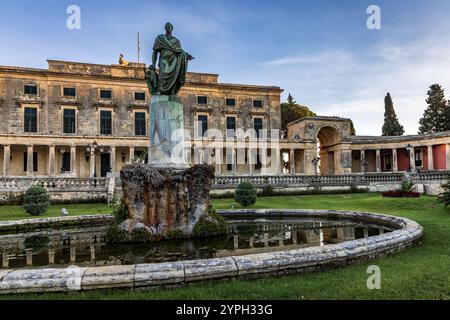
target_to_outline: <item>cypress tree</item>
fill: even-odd
[[[428,105],[422,117],[419,122],[420,126],[419,130],[419,134],[423,134],[430,133],[446,131],[449,126],[446,120],[447,109],[447,101],[445,100],[444,91],[442,87],[438,84],[433,84],[430,88],[428,92],[428,98],[425,100]]]
[[[385,136],[402,136],[404,133],[404,127],[399,123],[398,118],[395,112],[392,100],[390,93],[387,93],[387,95],[385,98],[385,107],[384,124],[382,128],[382,135]]]

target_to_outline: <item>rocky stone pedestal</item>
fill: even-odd
[[[129,218],[119,226],[131,233],[137,229],[144,229],[157,237],[164,238],[175,233],[187,237],[192,235],[195,225],[203,218],[207,217],[210,200],[209,194],[214,176],[214,167],[207,165],[197,165],[184,170],[169,168],[163,168],[148,164],[135,164],[125,166],[121,172],[121,176],[124,199],[128,208]]]

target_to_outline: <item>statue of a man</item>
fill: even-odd
[[[153,94],[168,95],[176,95],[184,84],[187,72],[188,62],[194,59],[193,57],[182,49],[180,41],[172,35],[173,26],[170,22],[165,25],[166,34],[162,34],[156,37],[153,49],[152,64],[146,73],[146,77],[149,87]],[[159,61],[158,65],[159,69],[159,75],[156,77],[156,64],[158,60],[158,53],[159,55]]]

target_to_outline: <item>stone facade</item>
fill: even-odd
[[[149,102],[151,98],[144,80],[144,64],[131,63],[127,66],[90,64],[48,60],[49,69],[37,69],[0,66],[0,112],[2,120],[0,124],[0,174],[6,176],[59,176],[84,177],[105,176],[109,170],[118,173],[123,166],[148,149]],[[282,91],[279,87],[229,84],[219,83],[217,74],[188,73],[187,82],[179,95],[184,106],[185,126],[191,136],[188,146],[200,145],[201,138],[195,138],[199,130],[197,122],[201,118],[210,129],[217,129],[225,138],[227,127],[227,118],[234,118],[235,128],[245,131],[254,128],[256,118],[265,130],[280,129],[280,95]],[[224,163],[216,168],[219,173],[237,173],[249,165],[248,164],[228,166]],[[191,163],[197,156],[198,164],[206,161],[202,149],[196,151],[192,150]],[[138,127],[137,112],[145,124]],[[223,151],[222,157],[226,158],[227,154]],[[249,147],[248,141],[244,149]],[[229,153],[237,154],[236,150]]]
[[[104,177],[110,172],[118,174],[123,166],[133,162],[149,150],[149,104],[151,99],[144,78],[144,64],[132,63],[128,66],[91,64],[49,60],[47,69],[0,66],[0,154],[0,176],[12,178],[23,176],[34,177],[64,177],[83,178]],[[186,86],[179,93],[184,108],[185,128],[189,134],[186,152],[190,164],[215,164],[216,176],[293,175],[338,175],[392,172],[450,170],[450,132],[419,136],[389,137],[351,136],[351,119],[332,117],[314,117],[301,119],[289,124],[287,138],[280,140],[280,95],[282,91],[279,87],[219,83],[217,74],[188,73]],[[266,140],[255,137],[255,129],[261,129]],[[206,128],[207,136],[202,136]]]

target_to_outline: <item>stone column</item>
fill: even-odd
[[[366,168],[365,167],[363,163],[366,158],[365,156],[365,152],[366,151],[362,150],[360,152],[360,159],[361,173],[365,173]]]
[[[94,177],[96,172],[95,170],[96,162],[96,151],[91,148],[90,153],[90,177]]]
[[[434,166],[433,151],[433,146],[431,145],[432,146],[428,146],[428,170],[434,170]]]
[[[222,172],[222,163],[223,163],[222,159],[223,155],[222,150],[221,148],[216,148],[215,151],[215,162],[216,160],[215,167],[215,174],[216,174],[220,175]]]
[[[378,149],[376,151],[376,169],[377,173],[380,173],[381,171],[381,151],[382,150]]]
[[[295,149],[290,149],[289,164],[290,162],[290,174],[294,174],[296,173],[295,170]]]
[[[27,176],[32,176],[34,171],[33,164],[34,160],[33,153],[33,145],[28,145],[27,148]]]
[[[415,158],[415,148],[412,148],[411,152],[410,150],[410,159],[409,159],[411,167],[411,171],[414,172],[416,171]]]
[[[392,158],[393,172],[398,172],[398,164],[397,149],[395,148],[396,149],[392,149]]]
[[[48,169],[48,173],[51,177],[52,176],[55,174],[55,147],[54,145],[50,145],[49,148],[49,154]]]
[[[446,147],[446,169],[449,170],[450,170],[450,144],[447,144]]]
[[[10,151],[10,145],[4,145],[4,152],[3,169],[3,174],[4,176],[8,176],[9,175],[10,167],[11,152]]]
[[[265,148],[261,148],[259,152],[260,152],[260,158],[262,166],[261,170],[261,174],[264,175],[268,173],[269,164],[268,163],[267,149]]]
[[[254,168],[253,153],[253,149],[249,148],[248,147],[247,153],[247,157],[249,169],[249,174],[252,175],[253,175]]]
[[[135,156],[135,147],[129,147],[129,163],[133,163]]]
[[[114,146],[110,148],[110,161],[111,173],[114,174],[115,174],[116,170],[116,149]]]
[[[71,146],[70,149],[71,158],[70,159],[70,169],[71,175],[75,177],[77,176],[76,163],[76,146]]]
[[[235,148],[233,148],[232,151],[232,173],[235,174],[237,173],[237,153]]]
[[[279,174],[282,172],[281,169],[281,162],[280,158],[281,154],[281,150],[276,148],[275,149],[271,149],[271,168],[273,165],[274,169],[274,174]]]

